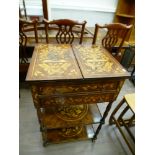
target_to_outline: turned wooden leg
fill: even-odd
[[[105,124],[105,120],[111,108],[113,102],[109,102],[109,104],[107,106],[102,118],[100,121],[100,123],[98,127],[92,140],[94,142],[97,138],[97,136],[99,132],[100,131],[103,124]]]
[[[92,143],[93,141],[94,143],[97,138],[97,136],[103,124],[101,121],[97,129],[93,138],[92,139]]]

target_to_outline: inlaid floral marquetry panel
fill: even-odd
[[[73,127],[67,128],[62,128],[60,132],[59,133],[61,136],[66,137],[73,137],[81,133],[83,128],[81,127],[83,126],[77,126]]]
[[[71,46],[66,44],[62,45],[58,44],[38,44],[35,48],[33,56],[31,61],[30,68],[28,72],[27,80],[45,80],[64,79],[78,79],[82,78],[80,71],[73,53],[72,50]]]
[[[42,137],[45,145],[51,142],[57,143],[62,142],[71,141],[76,139],[80,140],[84,139],[93,138],[94,132],[93,127],[89,124],[99,123],[102,117],[102,114],[95,103],[112,102],[116,99],[125,79],[129,77],[129,73],[110,55],[110,53],[102,47],[89,45],[49,44],[36,44],[28,71],[26,81],[30,82],[32,95],[34,104],[37,111],[38,118],[42,132]],[[108,107],[103,115],[108,113],[109,111]]]
[[[88,78],[103,77],[119,77],[119,76],[127,74],[127,71],[113,58],[107,50],[100,46],[90,45],[85,46],[77,45],[73,45],[73,49],[77,59],[80,67],[82,71],[84,78]]]
[[[107,50],[100,46],[84,45],[50,44],[37,44],[34,51],[33,55],[28,72],[26,80],[29,81],[49,80],[72,79],[94,78],[103,77],[101,78],[110,77],[122,77],[129,76],[129,75],[125,69],[115,60]]]
[[[61,119],[65,121],[76,121],[82,119],[87,113],[88,109],[88,105],[86,104],[84,105],[76,105],[66,106],[68,105],[60,106],[58,107],[57,110],[56,116]]]

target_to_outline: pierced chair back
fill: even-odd
[[[57,43],[72,44],[74,40],[76,34],[78,38],[79,36],[80,41],[78,42],[81,44],[83,39],[84,29],[85,29],[86,21],[80,23],[80,22],[75,21],[68,19],[61,19],[57,20],[49,21],[45,19],[43,21],[45,24],[46,42],[49,43],[49,30],[56,30],[57,32],[55,36]]]
[[[29,21],[25,19],[20,18],[19,21],[19,71],[21,74],[25,74],[25,77],[29,66],[29,62],[28,58],[29,58],[27,51],[27,47],[26,49],[28,42],[28,33],[32,31],[34,32],[35,39],[35,43],[38,43],[37,25],[37,20]]]
[[[30,32],[34,32],[35,39],[35,43],[38,43],[38,33],[37,29],[38,21],[35,19],[31,21],[32,20],[27,20],[20,18],[19,21],[21,26],[21,30],[26,34],[28,32],[29,33]]]
[[[104,48],[105,47],[111,54],[118,55],[122,47],[126,37],[130,30],[131,30],[132,26],[133,25],[127,25],[120,23],[111,23],[113,24],[109,24],[102,26],[101,26],[97,24],[95,25],[95,29],[93,41],[93,44],[97,43],[96,42],[99,29],[103,29],[107,30],[107,32],[105,36],[103,37],[101,42]],[[116,50],[114,54],[112,49],[115,47],[116,47]]]
[[[20,64],[25,63],[29,62],[28,61],[28,58],[26,52],[27,37],[25,33],[23,31],[22,26],[23,28],[23,24],[20,20],[19,23],[19,58],[20,56],[19,62]]]

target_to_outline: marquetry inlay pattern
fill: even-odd
[[[81,132],[83,128],[82,126],[74,126],[76,127],[62,128],[59,132],[59,134],[64,137],[73,137],[81,133]]]
[[[77,85],[66,84],[58,85],[39,86],[38,89],[38,93],[41,95],[60,95],[65,93],[69,93],[86,92],[98,91],[109,90],[116,90],[119,83],[120,82],[116,82],[110,81],[109,83],[107,82],[108,83],[101,82],[97,82],[85,84],[81,84],[80,87]]]
[[[78,83],[77,85],[68,83],[66,83],[59,85],[53,85],[55,84],[47,85],[35,86],[34,84],[32,87],[32,93],[33,99],[35,106],[42,106],[43,103],[46,107],[48,107],[52,105],[62,105],[66,104],[70,105],[79,104],[90,104],[100,102],[107,101],[110,99],[115,98],[115,93],[117,94],[118,89],[117,91],[119,84],[120,86],[120,82],[111,81],[104,83],[106,82],[97,82],[93,81],[95,82],[81,84],[80,87],[79,87]],[[39,102],[39,98],[41,99]],[[109,91],[108,93],[106,92]],[[41,100],[41,104],[40,102]]]
[[[31,78],[34,79],[38,80],[42,80],[47,79],[45,80],[56,79],[63,79],[68,77],[72,79],[77,78],[81,78],[81,74],[79,70],[73,55],[70,45],[65,44],[61,46],[60,46],[57,44],[51,44],[53,45],[47,44],[39,44],[36,48],[37,55],[35,59],[35,65],[32,72]]]
[[[53,96],[41,98],[40,101],[41,101],[40,104],[41,107],[46,107],[46,108],[51,106],[54,105],[58,105],[62,106],[67,105],[79,105],[84,104],[82,105],[87,104],[94,104],[99,103],[106,102],[114,100],[115,96],[116,98],[117,92],[114,93],[110,92],[112,93],[100,94],[102,93],[94,94],[72,94],[71,96],[65,95],[67,96],[63,95],[59,95],[55,97],[53,94]]]
[[[34,85],[32,86],[31,87],[31,91],[34,104],[34,105],[36,108],[39,107],[39,103],[38,92],[38,87]]]
[[[117,76],[125,73],[127,71],[121,67],[117,62],[116,64],[116,60],[113,59],[107,51],[107,50],[100,46],[94,46],[96,45],[90,46],[88,46],[74,45],[73,48],[78,61],[83,74],[84,74],[85,77],[93,77],[91,76],[100,77],[113,75],[111,76]]]
[[[99,46],[85,45],[78,45],[74,44],[70,45],[64,44],[36,44],[31,61],[26,79],[31,85],[31,89],[34,105],[36,109],[37,113],[43,140],[43,145],[46,146],[49,142],[54,142],[58,143],[64,141],[71,141],[75,139],[83,139],[92,138],[93,134],[94,136],[93,139],[95,140],[100,130],[102,125],[105,121],[106,116],[107,116],[113,101],[115,100],[123,84],[125,79],[130,75],[113,57],[105,48]],[[102,116],[99,111],[96,104],[98,103],[102,103],[105,102],[110,102]],[[94,131],[90,128],[91,124],[97,123],[99,122],[100,124],[94,135]],[[92,106],[97,108],[89,108]],[[86,128],[88,124],[89,128]]]
[[[76,121],[81,119],[87,114],[88,110],[88,105],[84,104],[86,105],[73,105],[69,106],[65,105],[63,106],[59,106],[57,109],[56,116],[61,119],[65,121]]]

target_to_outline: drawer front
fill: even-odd
[[[117,90],[117,89],[119,82],[115,81],[113,83],[113,81],[111,82],[103,82],[97,83],[99,82],[91,83],[74,84],[66,84],[56,85],[38,86],[38,94],[41,95],[52,95],[68,93],[88,92],[98,91],[102,91]]]
[[[91,93],[93,94],[86,94],[88,95],[81,94],[71,95],[70,97],[70,95],[57,96],[47,96],[49,97],[42,96],[38,97],[40,98],[40,107],[50,107],[52,105],[71,105],[90,104],[94,104],[98,103],[105,102],[113,101],[115,98],[117,94],[118,93],[109,93],[101,94],[97,93],[95,94]]]
[[[41,101],[43,106],[44,102],[46,104],[44,105],[61,104],[90,104],[102,102],[107,102],[114,101],[118,94],[124,82],[122,81],[104,81],[102,82],[96,82],[76,84],[69,83],[65,84],[46,84],[33,85],[31,88],[33,100],[34,104],[36,108],[41,106],[40,104]]]

